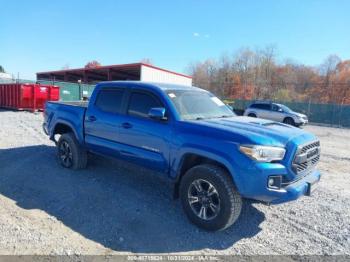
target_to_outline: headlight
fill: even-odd
[[[265,146],[255,145],[247,145],[243,146],[240,146],[240,151],[249,157],[257,161],[262,162],[269,162],[281,160],[283,159],[286,151],[284,148],[278,147]]]

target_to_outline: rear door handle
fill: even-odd
[[[124,122],[123,124],[122,122],[122,127],[126,129],[132,128],[132,124],[128,123],[129,122]]]
[[[98,119],[94,116],[89,116],[88,119],[89,121],[93,122],[97,120]]]

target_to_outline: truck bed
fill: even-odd
[[[75,133],[76,137],[81,144],[85,143],[84,142],[84,123],[85,113],[87,109],[88,105],[88,101],[78,101],[64,102],[50,101],[46,103],[46,107],[44,113],[44,129],[46,133],[50,134],[50,139],[53,139],[54,129],[53,131],[54,126],[57,122],[62,123],[70,127],[71,130]]]

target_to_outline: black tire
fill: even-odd
[[[252,113],[250,113],[249,112],[248,117],[252,117],[256,118],[257,117],[256,114]]]
[[[72,169],[76,170],[85,168],[87,165],[87,152],[80,146],[73,133],[66,133],[62,135],[61,136],[57,144],[57,153],[58,159],[60,163],[63,167]]]
[[[187,171],[181,180],[180,189],[180,197],[183,208],[187,216],[192,223],[206,230],[211,231],[224,230],[233,224],[238,218],[241,212],[242,206],[242,199],[230,177],[224,169],[214,165],[203,164],[194,167]],[[198,181],[205,181],[212,185],[218,194],[218,197],[219,201],[212,199],[219,208],[213,210],[217,211],[216,216],[211,208],[207,207],[205,213],[208,218],[211,214],[211,219],[206,219],[200,217],[196,209],[193,203],[191,205],[189,200],[193,198],[191,190],[197,187],[193,185]],[[204,207],[201,201],[197,201],[198,205],[200,210]]]
[[[283,121],[283,123],[293,126],[296,126],[294,119],[290,117],[286,117]]]

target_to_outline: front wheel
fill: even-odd
[[[81,169],[86,167],[87,163],[87,152],[80,146],[73,133],[66,133],[62,135],[61,136],[57,144],[57,149],[58,159],[61,165],[66,168],[77,169]]]
[[[289,117],[288,117],[284,119],[283,123],[293,126],[296,126],[296,124],[293,118]]]
[[[181,181],[180,188],[180,195],[183,208],[190,221],[201,228],[212,231],[222,230],[232,225],[238,218],[241,212],[242,204],[242,199],[235,187],[231,179],[225,170],[217,166],[205,164],[194,167],[187,171]]]

